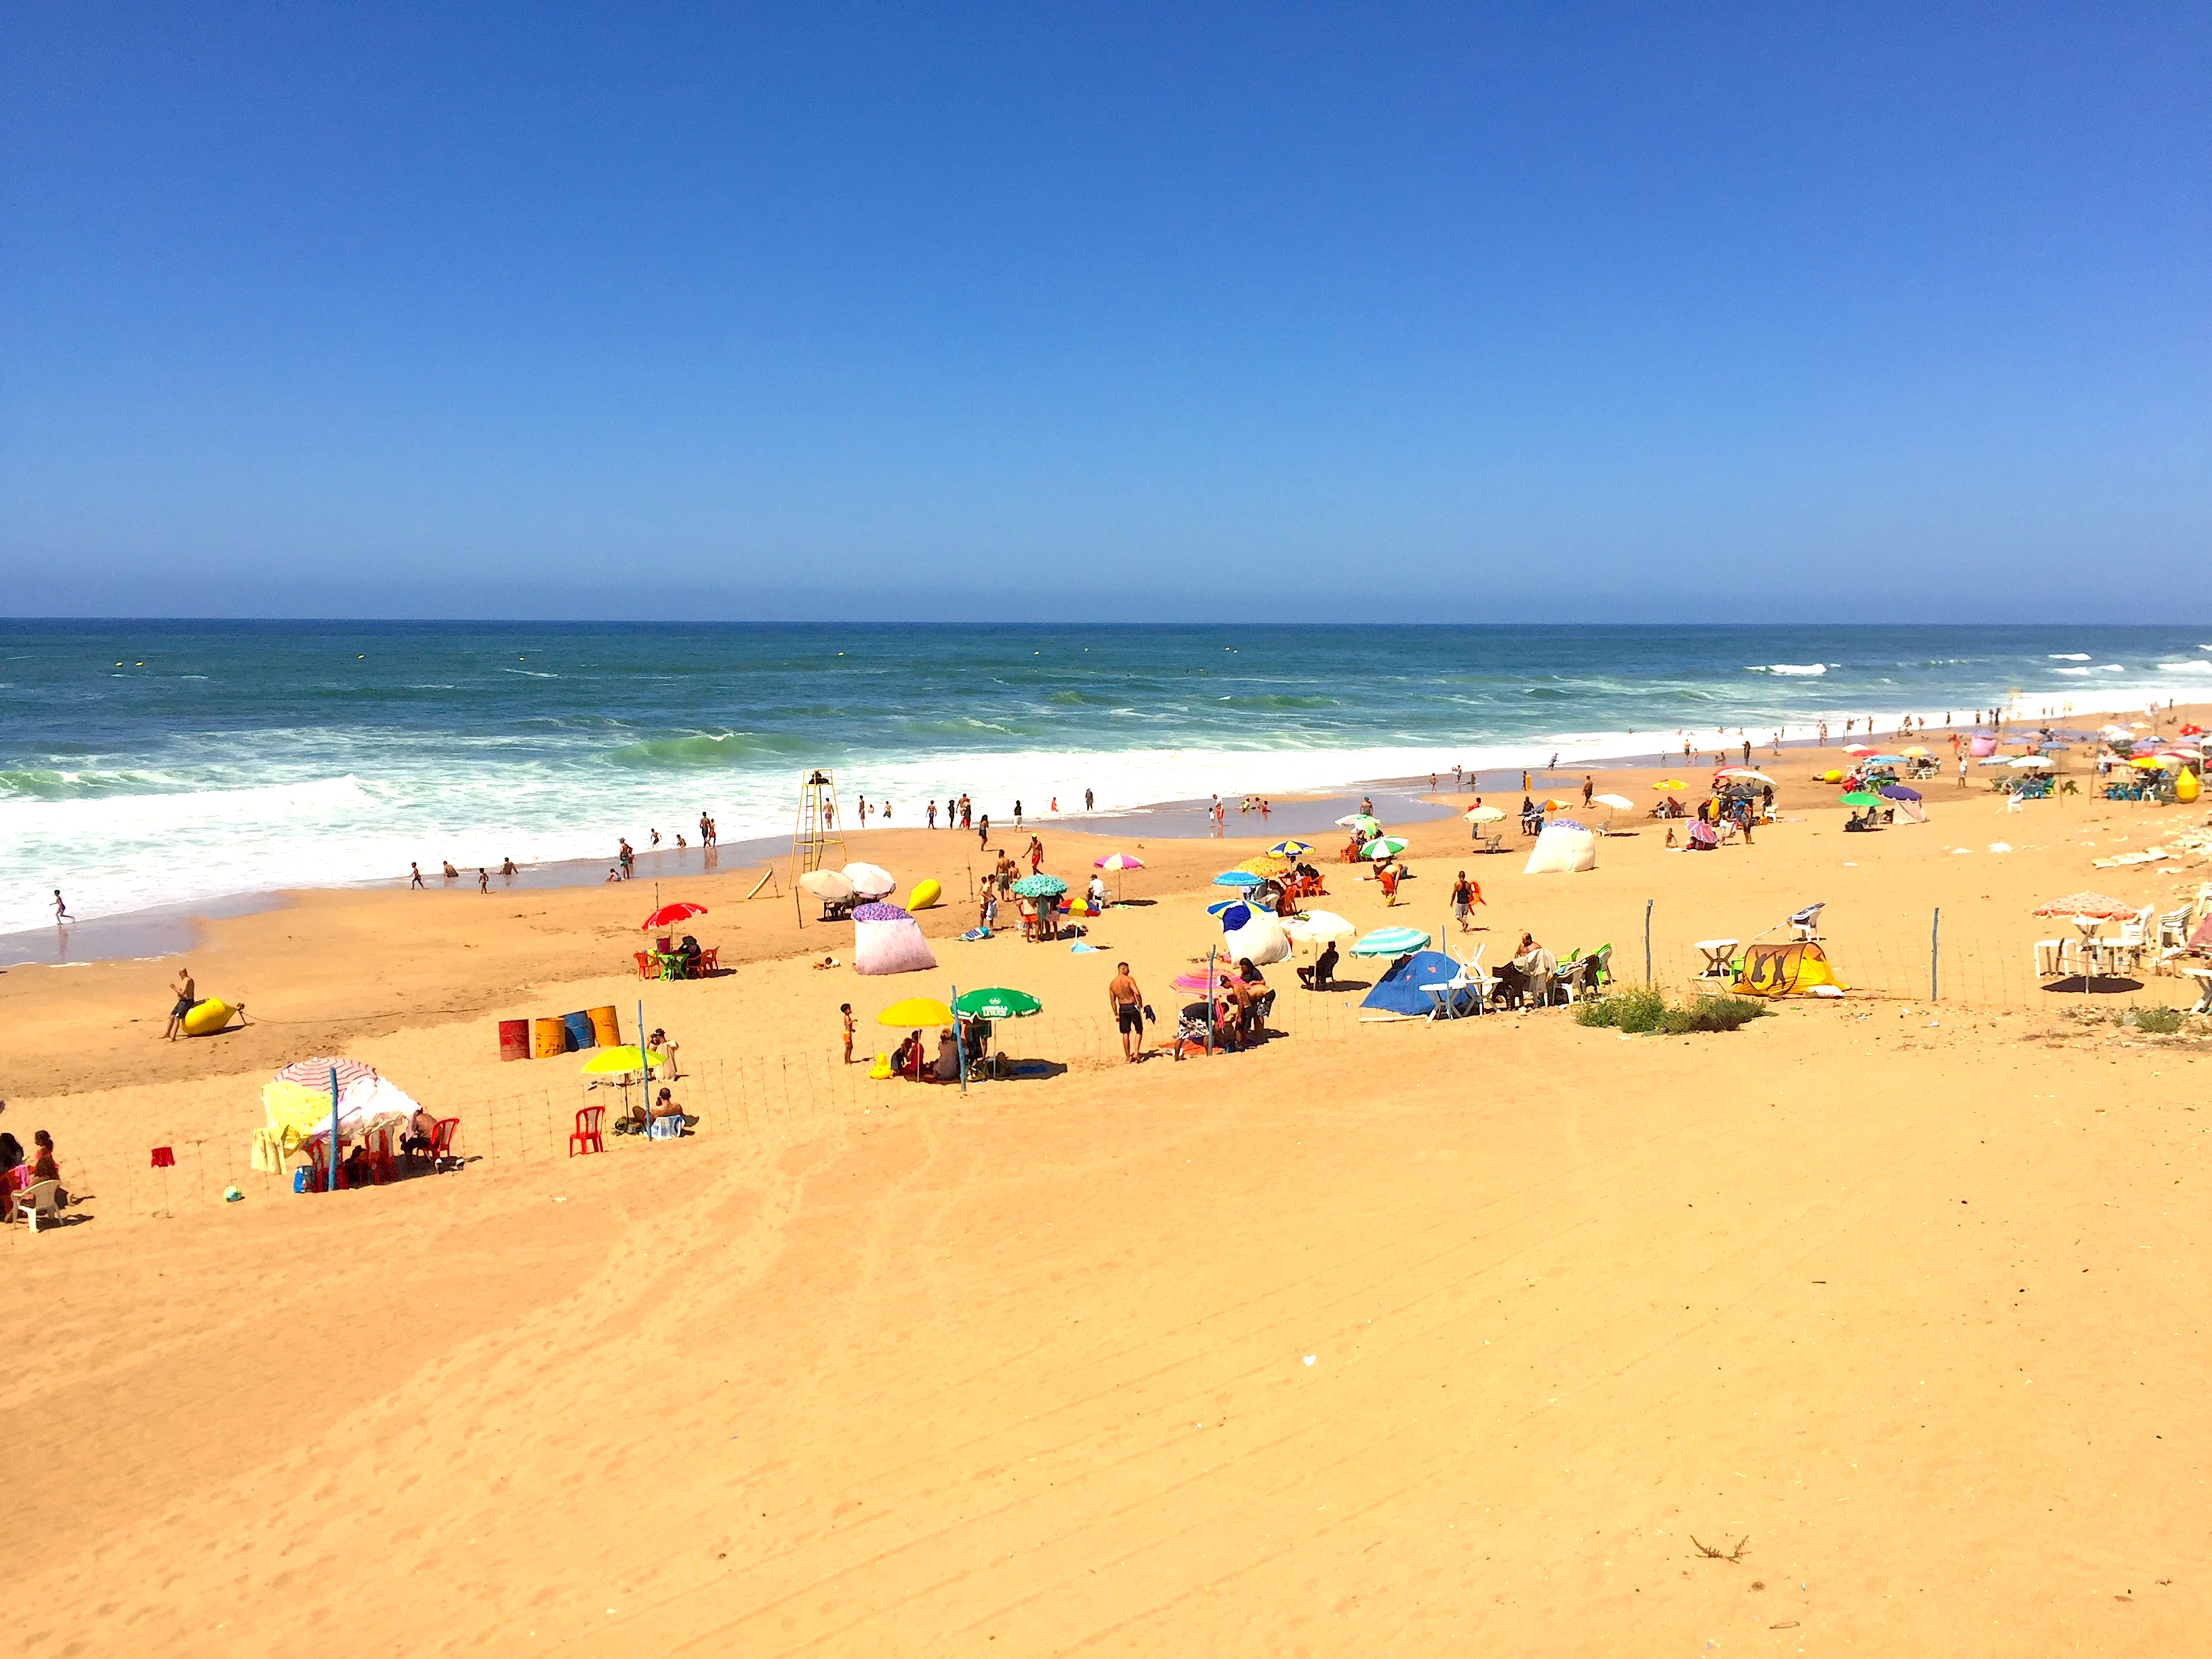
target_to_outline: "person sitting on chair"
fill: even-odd
[[[434,1143],[437,1120],[428,1109],[418,1105],[410,1117],[402,1139],[401,1148],[403,1153],[409,1156],[427,1155]]]
[[[648,1109],[642,1102],[631,1109],[631,1121],[640,1129],[647,1129],[653,1121],[672,1118],[679,1120],[687,1128],[696,1123],[696,1120],[686,1115],[679,1105],[672,1100],[672,1091],[663,1086]]]
[[[937,1054],[933,1068],[933,1076],[940,1082],[956,1082],[960,1077],[959,1049],[952,1027],[947,1026],[940,1029]]]
[[[1325,946],[1315,963],[1297,969],[1298,976],[1309,990],[1323,991],[1330,989],[1334,971],[1340,959],[1338,946],[1332,939]]]

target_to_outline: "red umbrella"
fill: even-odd
[[[670,904],[659,908],[641,925],[641,931],[650,931],[670,927],[708,913],[706,907],[686,902]]]
[[[2038,908],[2033,914],[2044,917],[2081,916],[2106,920],[2131,919],[2136,913],[2138,907],[2109,896],[2092,891],[2081,891],[2055,900]]]

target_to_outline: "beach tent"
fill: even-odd
[[[289,1156],[310,1142],[328,1141],[333,1113],[329,1077],[331,1066],[358,1066],[357,1062],[323,1060],[296,1063],[284,1069],[262,1089],[266,1125],[253,1133],[250,1152],[251,1167],[267,1172],[279,1171]],[[389,1081],[361,1066],[351,1077],[341,1070],[337,1114],[341,1143],[383,1130],[398,1139],[417,1108],[416,1103]],[[293,1077],[321,1067],[324,1079],[319,1086]]]
[[[1248,957],[1255,964],[1262,966],[1286,959],[1291,953],[1291,941],[1283,924],[1275,917],[1264,912],[1252,915],[1244,925],[1225,933],[1222,949],[1231,963]]]
[[[1363,998],[1360,1007],[1389,1017],[1425,1017],[1436,1006],[1421,987],[1448,983],[1458,975],[1461,966],[1446,953],[1423,949],[1393,964]]]
[[[1741,973],[1733,988],[1755,995],[1775,997],[1794,994],[1837,994],[1848,988],[1837,978],[1821,945],[1813,941],[1786,944],[1749,945],[1744,951]]]
[[[907,910],[893,903],[876,902],[858,906],[852,914],[856,933],[853,963],[857,973],[872,975],[931,970],[939,965],[917,923]]]
[[[1577,872],[1596,868],[1596,836],[1584,826],[1571,819],[1559,819],[1547,823],[1538,837],[1524,868],[1525,874]]]

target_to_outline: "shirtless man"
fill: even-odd
[[[197,1002],[196,984],[188,965],[181,966],[173,988],[176,994],[164,1036],[164,1040],[173,1041],[182,1033],[182,1021]]]
[[[1133,1064],[1141,1058],[1143,1038],[1143,997],[1127,962],[1120,962],[1108,988],[1109,1003],[1121,1035],[1127,1060]]]

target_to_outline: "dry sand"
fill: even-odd
[[[1354,994],[1312,997],[1279,968],[1280,1037],[1243,1056],[1121,1064],[1103,990],[1118,955],[1168,1013],[1166,981],[1211,942],[1202,884],[1268,837],[1153,844],[1091,956],[1011,939],[960,944],[970,836],[903,830],[851,837],[852,854],[945,882],[958,902],[927,918],[945,972],[884,982],[809,965],[852,943],[730,871],[696,886],[730,975],[643,987],[627,970],[644,898],[635,887],[513,894],[322,893],[211,927],[192,961],[204,992],[245,998],[255,1023],[216,1039],[158,1043],[170,960],[0,975],[9,1129],[52,1128],[86,1220],[7,1244],[23,1316],[1,1393],[15,1455],[10,1641],[21,1652],[1213,1653],[2186,1652],[2200,1648],[2209,1604],[2204,1047],[2079,1021],[2028,972],[2036,902],[2085,886],[2171,905],[2207,873],[2199,860],[2093,869],[2203,815],[2074,798],[2009,813],[1947,776],[1929,787],[1931,823],[1849,838],[1807,754],[1775,760],[1786,822],[1711,856],[1665,853],[1657,827],[1604,841],[1595,873],[1527,878],[1519,856],[1470,856],[1458,821],[1415,827],[1404,921],[1437,931],[1454,870],[1480,878],[1492,962],[1528,928],[1556,951],[1608,942],[1636,978],[1649,899],[1658,977],[1679,984],[1704,936],[1750,936],[1814,898],[1850,995],[1714,1036],[1630,1039],[1552,1012],[1443,1025],[1360,1024]],[[302,1199],[245,1168],[260,1079],[282,1060],[351,1052],[464,1123],[465,1173]],[[629,1030],[636,998],[680,1036],[696,1137],[567,1158],[575,1060],[500,1065],[493,1021],[616,1001]],[[862,1015],[951,981],[1033,989],[1048,1013],[1004,1030],[1056,1075],[957,1091],[869,1081],[836,1061],[836,1003]],[[1331,864],[1328,905],[1367,929],[1386,917],[1375,887]],[[1109,846],[1045,830],[1048,867],[1078,879]],[[2102,1005],[2184,1001],[2187,982],[2159,975]],[[1942,907],[1945,984],[1927,1000],[1929,920]],[[145,1164],[151,1145],[180,1148],[170,1188]],[[1640,801],[1654,773],[1600,777]]]

